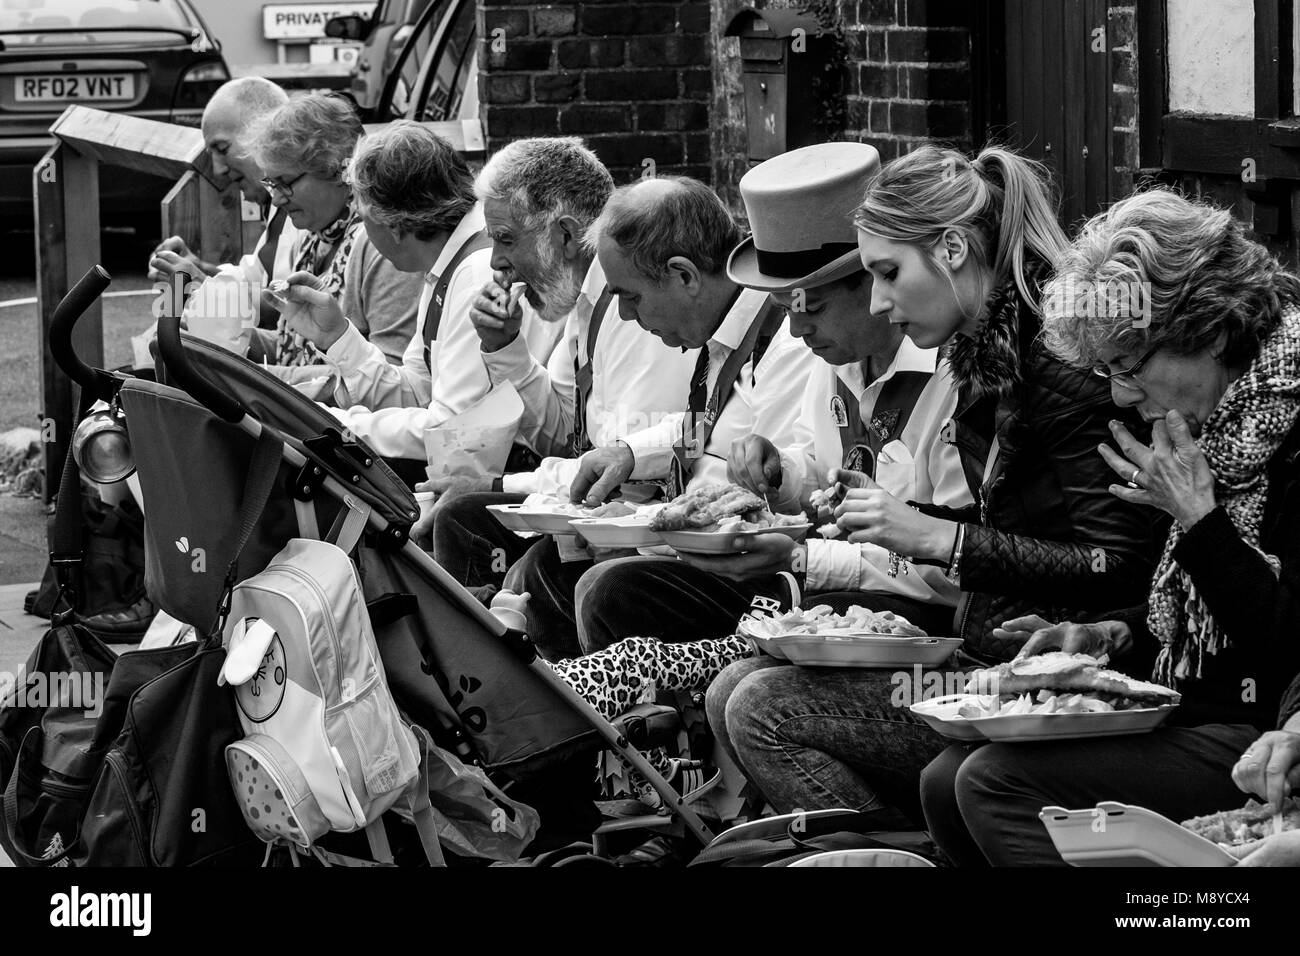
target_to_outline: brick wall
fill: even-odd
[[[837,136],[875,145],[886,161],[906,152],[914,142],[937,138],[968,149],[973,137],[969,30],[970,4],[961,0],[834,0],[826,5],[843,37],[848,61],[844,78],[845,127]],[[736,38],[713,37],[712,166],[715,187],[733,209],[741,210],[736,183],[747,169],[739,47]],[[713,22],[720,28],[745,6],[808,8],[805,0],[712,0]]]
[[[969,16],[969,4],[954,0],[841,0],[850,60],[847,82],[848,118],[846,137],[875,145],[885,162],[907,152],[919,141],[940,139],[967,150],[972,141]]]
[[[640,177],[651,160],[659,173],[679,173],[709,180],[709,102],[711,93],[709,0],[658,3],[594,0],[573,4],[522,3],[511,0],[479,0],[480,94],[489,153],[518,137],[579,134],[612,170],[617,183]]]

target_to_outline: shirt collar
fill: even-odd
[[[746,288],[739,295],[709,340],[711,344],[715,343],[731,352],[740,347],[753,322],[757,321],[768,298],[768,293]]]
[[[580,291],[581,296],[587,300],[587,310],[593,310],[606,285],[605,275],[598,258],[594,255]]]
[[[460,248],[473,234],[485,228],[485,224],[482,203],[477,201],[472,209],[463,217],[452,232],[433,265],[426,275],[426,282],[435,282]]]
[[[883,374],[871,384],[878,387],[893,377],[896,372],[917,371],[933,374],[936,368],[938,357],[938,349],[924,349],[917,347],[909,337],[904,336],[892,362]],[[836,367],[836,373],[857,395],[861,395],[866,388],[860,362]]]

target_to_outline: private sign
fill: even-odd
[[[369,18],[377,4],[373,2],[339,3],[276,4],[263,6],[263,20],[264,38],[274,40],[299,39],[312,39],[325,37],[324,24],[333,17],[354,15]]]

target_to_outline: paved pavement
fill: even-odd
[[[18,498],[0,492],[0,585],[38,581],[42,575],[47,561],[46,542],[46,515],[44,505],[36,498]]]

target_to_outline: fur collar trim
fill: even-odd
[[[1038,324],[1037,315],[1021,295],[1014,279],[1010,279],[992,291],[987,301],[987,319],[973,336],[958,334],[943,350],[961,391],[973,399],[989,394],[1003,395],[1012,392],[1021,381],[1022,335],[1035,333]],[[1026,276],[1031,288],[1035,288],[1046,270],[1041,262],[1026,262]]]

